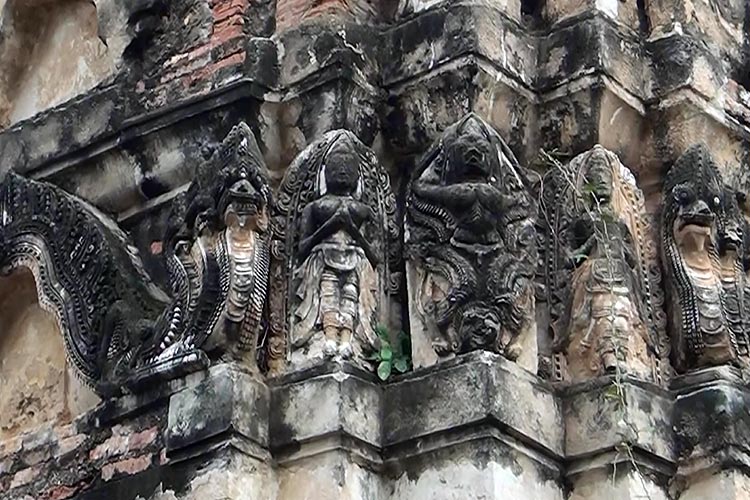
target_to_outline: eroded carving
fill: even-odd
[[[3,274],[19,267],[29,267],[35,275],[41,304],[55,315],[62,331],[70,361],[88,384],[105,393],[124,385],[136,388],[159,376],[172,376],[208,363],[207,351],[219,356],[243,359],[254,367],[256,344],[266,297],[270,243],[269,216],[271,198],[262,157],[251,130],[243,123],[232,130],[208,163],[201,166],[187,193],[175,202],[164,240],[164,253],[170,280],[170,294],[165,293],[146,273],[135,249],[114,222],[89,204],[53,186],[8,174],[2,185],[0,237],[0,263]]]
[[[663,260],[668,283],[669,307],[673,333],[673,359],[678,372],[707,366],[746,362],[748,344],[744,262],[745,258],[745,225],[733,190],[725,186],[713,157],[704,145],[695,145],[688,149],[676,162],[667,175],[664,186],[664,201],[661,232],[663,247]]]
[[[657,252],[651,238],[651,230],[645,210],[643,197],[632,174],[615,155],[599,146],[578,156],[567,165],[553,167],[544,177],[545,265],[544,272],[554,351],[561,358],[555,363],[557,380],[579,381],[610,373],[628,373],[645,379],[660,380],[661,343],[665,335],[665,316],[662,311],[663,297],[659,287],[661,279]]]
[[[281,356],[296,369],[327,358],[348,359],[370,369],[368,358],[378,351],[380,343],[375,327],[388,322],[391,283],[393,279],[399,233],[395,221],[395,201],[386,172],[378,165],[373,153],[350,132],[341,130],[329,133],[302,152],[290,167],[281,185],[278,205],[279,211],[275,219],[274,268],[272,290],[272,327],[274,331],[271,356],[278,363]]]
[[[427,153],[412,176],[407,198],[405,255],[407,263],[414,366],[424,366],[459,353],[480,349],[501,353],[517,361],[536,372],[535,309],[533,280],[537,257],[535,230],[536,205],[527,188],[525,173],[506,144],[492,128],[476,115],[470,114],[444,132],[443,137]]]

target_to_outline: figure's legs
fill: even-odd
[[[357,315],[359,293],[358,292],[358,278],[355,271],[351,271],[346,274],[341,292],[340,312],[339,310],[341,322],[341,353],[347,356],[351,354],[351,345],[355,319]]]
[[[607,320],[606,325],[602,325],[602,331],[605,332],[599,342],[599,354],[603,371],[608,374],[616,373],[619,367],[623,367],[627,357],[627,344],[628,324],[625,318],[617,317],[612,320]]]
[[[322,274],[320,284],[320,298],[321,320],[324,333],[326,340],[326,352],[329,353],[335,352],[338,343],[339,327],[339,305],[340,299],[338,278],[333,270],[325,269]]]

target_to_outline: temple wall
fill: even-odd
[[[194,0],[0,1],[0,498],[58,500],[346,499],[689,500],[750,498],[749,360],[750,234],[748,7],[743,1],[493,0]],[[329,239],[320,251],[317,230],[331,226],[347,234],[344,250]],[[377,327],[362,334],[354,321],[371,308],[378,313]],[[411,343],[403,353],[400,329]]]

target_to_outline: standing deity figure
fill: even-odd
[[[726,364],[743,364],[747,359],[747,322],[744,267],[745,253],[745,225],[734,193],[725,186],[713,157],[704,145],[694,145],[678,159],[670,170],[665,181],[661,231],[663,248],[663,260],[668,280],[669,309],[673,331],[673,356],[676,369],[683,372],[705,367]]]
[[[334,355],[337,349],[345,358],[352,355],[352,337],[355,330],[359,342],[365,345],[374,344],[373,327],[377,290],[372,288],[378,283],[374,272],[380,260],[371,242],[367,241],[362,232],[364,224],[374,222],[375,212],[361,201],[363,188],[358,159],[353,152],[335,143],[319,173],[316,194],[317,198],[304,208],[300,221],[302,236],[298,249],[298,258],[303,262],[296,271],[300,283],[296,291],[299,304],[295,312],[293,343],[299,345],[306,343],[316,327],[321,326],[326,337],[325,354]]]
[[[408,191],[405,229],[410,315],[412,331],[413,359],[415,366],[425,366],[465,352],[481,349],[503,354],[531,371],[536,371],[536,353],[535,310],[533,277],[537,258],[535,231],[536,206],[529,190],[525,174],[510,150],[493,128],[476,115],[470,114],[443,132],[443,136],[427,153],[413,174]]]
[[[663,301],[653,285],[660,281],[657,252],[646,240],[649,229],[642,196],[630,171],[620,163],[615,155],[599,145],[575,158],[566,166],[558,165],[545,176],[544,220],[548,223],[545,233],[545,285],[552,337],[553,356],[557,357],[555,379],[575,382],[620,371],[649,380],[660,378],[659,340],[664,336],[664,318],[659,306]]]
[[[380,344],[377,328],[381,324],[387,327],[388,293],[390,271],[388,250],[398,233],[393,217],[395,204],[386,175],[377,164],[372,153],[349,131],[333,131],[304,151],[291,167],[281,187],[280,212],[277,222],[277,241],[283,242],[287,261],[286,277],[287,299],[284,309],[287,317],[288,359],[294,367],[305,366],[323,359],[347,359],[370,368],[367,359],[379,350]]]

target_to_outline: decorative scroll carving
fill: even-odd
[[[1,187],[0,264],[3,274],[19,267],[29,267],[35,275],[41,304],[55,315],[63,333],[70,360],[85,381],[103,394],[124,385],[136,388],[158,376],[172,376],[205,364],[208,360],[205,352],[246,359],[254,366],[255,349],[266,295],[270,244],[269,213],[271,198],[262,157],[251,130],[243,123],[234,128],[207,164],[201,166],[187,194],[175,202],[164,240],[164,252],[170,279],[171,297],[154,284],[143,268],[137,252],[116,224],[89,204],[53,186],[8,174]]]
[[[579,381],[614,372],[628,373],[647,379],[660,380],[659,367],[661,342],[665,335],[665,316],[662,309],[664,300],[660,289],[661,277],[657,251],[652,241],[642,193],[636,186],[634,177],[615,155],[599,145],[572,160],[568,165],[550,170],[544,178],[544,219],[547,223],[545,251],[545,286],[549,308],[554,350],[562,355],[564,363],[555,363],[557,370],[553,377],[559,380]]]
[[[339,130],[329,133],[302,152],[289,168],[280,188],[278,210],[274,225],[274,266],[272,282],[272,323],[271,358],[272,370],[283,367],[282,357],[296,369],[326,359],[350,359],[368,369],[372,367],[367,359],[379,350],[381,344],[375,329],[380,324],[387,326],[390,286],[395,274],[399,233],[395,220],[395,201],[386,172],[378,164],[374,154],[349,131]]]
[[[734,191],[724,185],[713,157],[704,145],[695,145],[686,151],[670,170],[665,181],[661,232],[663,247],[663,260],[668,283],[669,307],[673,333],[673,356],[676,369],[681,372],[702,367],[746,361],[748,348],[747,327],[746,281],[744,265],[746,257],[745,225]]]
[[[478,116],[470,114],[446,130],[440,140],[427,153],[412,176],[408,192],[405,233],[408,281],[414,365],[423,366],[460,353],[480,349],[501,353],[536,372],[535,306],[533,284],[537,255],[535,232],[536,205],[528,190],[524,171],[500,136]]]

